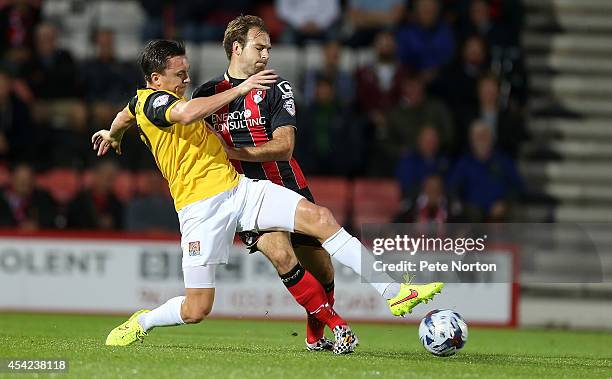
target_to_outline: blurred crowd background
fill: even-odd
[[[84,1],[74,0],[6,0],[0,1],[0,210],[0,226],[32,229],[178,230],[171,199],[148,151],[133,132],[124,138],[124,156],[99,159],[91,149],[90,136],[96,130],[107,127],[143,80],[135,61],[144,41],[154,38],[185,39],[192,64],[192,84],[196,86],[223,72],[224,61],[216,62],[204,52],[216,50],[223,57],[221,42],[226,23],[239,14],[257,14],[265,20],[273,43],[270,65],[292,82],[298,105],[298,130],[295,154],[321,203],[330,206],[345,225],[358,227],[362,221],[437,222],[525,221],[524,203],[546,204],[554,202],[550,196],[528,186],[517,165],[531,139],[528,124],[529,83],[522,44],[526,8],[519,0],[227,0],[220,2],[201,0]],[[213,65],[217,71],[206,77]]]
[[[609,327],[611,286],[581,284],[551,287],[549,273],[579,274],[585,283],[600,280],[603,270],[584,263],[594,257],[608,275],[612,266],[612,237],[608,226],[612,216],[612,148],[612,79],[612,1],[608,0],[201,0],[0,0],[0,228],[19,230],[98,230],[178,233],[177,217],[165,181],[159,174],[149,153],[133,129],[123,140],[123,157],[97,158],[89,145],[92,132],[108,127],[116,112],[125,106],[143,80],[135,61],[145,41],[156,37],[185,39],[191,66],[192,88],[223,73],[228,63],[221,42],[226,23],[241,13],[260,15],[267,24],[273,44],[269,66],[292,83],[297,104],[298,128],[295,153],[318,203],[330,207],[341,224],[358,234],[363,223],[410,222],[435,225],[451,222],[552,222],[549,233],[528,235],[522,246],[521,325]],[[601,229],[585,234],[584,222]]]

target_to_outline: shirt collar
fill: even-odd
[[[246,79],[239,79],[231,77],[227,71],[224,74],[224,78],[234,86],[241,84]]]

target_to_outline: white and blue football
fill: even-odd
[[[419,337],[426,350],[437,356],[449,356],[453,355],[464,346],[468,338],[468,330],[467,325],[463,319],[458,313],[451,310],[433,310],[426,315],[421,322],[419,328]]]

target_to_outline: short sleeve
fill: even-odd
[[[156,126],[161,127],[170,127],[173,123],[169,121],[169,112],[177,103],[181,99],[172,94],[164,91],[157,91],[149,95],[144,104],[143,111],[149,121]]]
[[[135,117],[136,115],[136,106],[138,99],[137,95],[135,95],[129,102],[127,106],[127,108],[131,116]]]
[[[273,133],[278,128],[284,126],[291,126],[296,127],[297,124],[296,119],[296,108],[295,101],[291,85],[288,81],[283,80],[276,84],[276,88],[274,88],[273,94],[270,105],[271,129]]]

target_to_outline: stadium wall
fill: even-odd
[[[0,232],[0,311],[66,312],[71,313],[128,313],[140,308],[151,308],[163,303],[166,299],[183,293],[180,247],[176,236],[152,236],[99,233],[24,233]],[[430,304],[420,306],[416,312],[405,319],[393,318],[378,293],[351,271],[340,265],[336,265],[336,308],[346,319],[374,322],[418,322],[427,311],[439,308],[451,308],[461,313],[471,325],[504,326],[516,326],[518,310],[518,286],[511,283],[448,284],[443,294]],[[217,291],[213,313],[214,317],[290,319],[303,319],[304,312],[287,292],[272,266],[261,254],[249,255],[243,245],[235,244],[228,264],[217,271]]]

